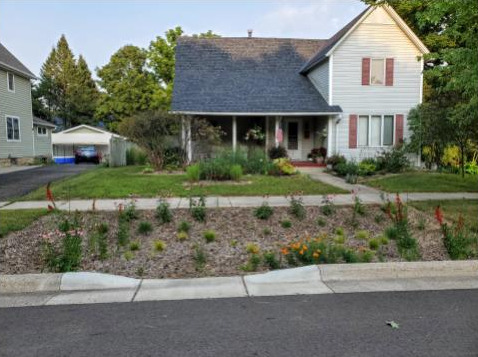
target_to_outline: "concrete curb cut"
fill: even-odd
[[[1,300],[2,296],[10,301],[14,298],[12,294],[24,294],[33,293],[49,295],[48,299],[41,300],[40,305],[49,305],[114,302],[196,299],[289,295],[392,291],[462,289],[478,289],[478,260],[467,261],[409,262],[338,264],[311,266],[273,271],[255,275],[209,278],[183,279],[137,279],[100,273],[86,272],[53,274],[0,275],[0,307],[6,305]]]

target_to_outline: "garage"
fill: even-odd
[[[87,125],[81,125],[56,133],[52,133],[53,160],[58,164],[71,164],[75,163],[75,151],[80,148],[89,147],[94,147],[100,155],[101,162],[109,164],[109,166],[122,166],[126,165],[126,150],[133,145],[124,137],[101,128],[94,127]]]

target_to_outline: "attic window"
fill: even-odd
[[[39,136],[43,136],[47,135],[47,131],[45,127],[37,127],[37,133]]]
[[[373,85],[384,85],[385,81],[385,60],[383,59],[372,59],[371,61],[370,78],[370,84]]]
[[[15,90],[14,76],[13,73],[8,72],[7,77],[8,85],[8,89],[10,92],[14,92]]]

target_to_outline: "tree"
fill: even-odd
[[[186,144],[188,139],[194,139],[198,143],[218,144],[223,133],[220,127],[214,127],[207,120],[196,118],[188,118],[168,113],[161,110],[141,112],[122,120],[118,126],[118,130],[122,135],[126,136],[140,147],[147,153],[149,161],[153,166],[158,171],[163,169],[166,150],[179,147],[181,152],[186,153]],[[180,138],[182,131],[183,123],[190,119],[191,131],[193,137],[182,140]],[[183,163],[187,159],[183,157]]]
[[[155,40],[151,41],[147,53],[148,63],[152,70],[157,80],[165,90],[165,108],[169,108],[171,98],[175,67],[175,51],[178,38],[182,36],[184,32],[180,26],[165,32],[165,37],[157,36]],[[212,38],[219,37],[219,35],[215,34],[210,30],[206,31],[208,32],[192,35],[192,37],[199,38]]]
[[[113,124],[114,130],[115,123],[133,115],[138,112],[160,108],[165,95],[164,91],[156,80],[153,74],[147,68],[147,58],[146,51],[136,46],[128,45],[118,50],[111,58],[108,64],[97,70],[100,86],[104,91],[100,98],[96,114],[98,118],[105,119]]]

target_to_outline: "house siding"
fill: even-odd
[[[11,158],[29,158],[33,157],[33,125],[31,95],[31,85],[30,80],[19,76],[15,74],[15,92],[8,91],[7,80],[7,72],[0,68],[0,159]],[[6,120],[6,115],[18,117],[20,125],[20,141],[16,142],[7,141]]]
[[[314,86],[319,92],[328,103],[329,100],[329,60],[326,60],[309,73],[308,72],[307,76]],[[331,105],[331,103],[327,104]]]
[[[407,115],[410,109],[420,103],[421,98],[421,80],[422,64],[418,57],[422,55],[418,49],[401,29],[396,24],[384,9],[378,7],[338,46],[334,52],[333,78],[334,82],[333,93],[334,103],[341,106],[343,110],[343,119],[337,127],[338,131],[338,147],[341,155],[358,160],[367,157],[375,156],[383,150],[382,148],[349,148],[349,120],[350,114],[404,114],[404,140],[409,137],[407,122]],[[393,86],[386,86],[362,85],[362,58],[394,58],[394,81]]]
[[[36,125],[34,125],[34,151],[35,149],[34,155],[37,156],[46,157],[50,157],[51,159],[52,153],[52,148],[51,135],[52,129],[48,128],[46,129],[47,131],[47,135],[38,135],[37,128],[39,127]]]

